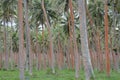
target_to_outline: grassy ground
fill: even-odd
[[[59,71],[59,70],[55,73],[57,74],[51,74],[50,70],[45,70],[47,71],[41,70],[43,71],[33,71],[33,75],[31,76],[28,75],[26,71],[25,75],[26,79],[24,80],[75,80],[74,75],[74,71],[72,70],[65,70]],[[0,70],[0,80],[19,80],[19,71],[6,71]],[[120,73],[114,72],[115,71],[111,72],[111,76],[110,77],[106,77],[106,74],[104,73],[95,72],[96,80],[120,80]],[[84,78],[84,74],[82,70],[80,73],[80,77],[79,80],[86,80]]]

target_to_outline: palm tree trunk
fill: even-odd
[[[51,59],[51,65],[52,73],[55,73],[55,68],[54,70],[55,64],[54,56],[53,49],[53,44],[52,35],[50,27],[50,25],[47,15],[44,5],[44,0],[42,0],[42,7],[44,15],[46,22],[46,24],[48,28],[49,40],[49,46]]]
[[[62,68],[61,63],[62,60],[61,59],[61,53],[62,55],[61,51],[61,47],[59,37],[58,38],[58,43],[57,56],[57,61],[58,67],[61,71]]]
[[[19,27],[19,64],[20,76],[20,80],[24,80],[25,79],[24,74],[24,38],[23,25],[23,16],[22,3],[23,3],[22,0],[18,0],[18,13]]]
[[[70,52],[69,50],[70,62],[71,66],[69,66],[73,68],[71,69],[74,69],[74,57],[73,44],[73,40],[72,42],[73,37],[72,32],[72,28],[70,24],[71,24],[70,21],[71,23],[71,19],[70,17],[68,21],[69,29],[69,43],[70,47],[69,45]]]
[[[4,22],[4,47],[5,59],[5,66],[4,66],[7,71],[8,69],[8,57],[7,44],[7,29],[5,23],[6,25],[5,19]]]
[[[108,22],[108,11],[107,0],[105,0],[105,6],[104,4],[105,14],[104,18],[105,30],[105,46],[106,60],[106,68],[107,76],[110,76],[110,58],[108,44],[108,25],[109,27]]]
[[[74,19],[73,8],[72,4],[72,0],[69,0],[70,13],[71,21],[71,25],[73,33],[72,36],[73,34],[73,44],[75,59],[74,57],[75,61],[75,76],[77,80],[79,76],[79,60],[78,49],[76,39],[75,32]]]
[[[36,70],[40,70],[38,68],[39,64],[38,66],[39,63],[38,58],[39,60],[38,53],[39,55],[38,44],[38,24],[36,27]]]
[[[94,76],[93,67],[92,67],[90,55],[88,45],[88,40],[87,36],[88,38],[87,34],[87,30],[86,17],[85,1],[86,0],[78,0],[78,8],[80,9],[78,9],[80,17],[79,16],[80,22],[80,31],[81,41],[81,45],[82,49],[81,47],[82,51],[83,59],[84,68],[85,72],[86,80],[91,80],[89,79],[94,78]]]
[[[26,59],[28,63],[26,64],[29,65],[29,74],[32,75],[32,57],[31,44],[30,33],[30,29],[28,19],[28,4],[27,0],[24,0],[25,12],[25,17],[26,31],[26,46],[27,52],[26,50],[27,54],[27,58]]]
[[[63,55],[62,46],[60,41],[60,37],[58,35],[58,54],[57,52],[58,56],[57,54],[58,60],[58,67],[61,71],[63,64],[62,65],[63,60]]]
[[[44,58],[44,68],[46,71],[47,67],[47,60],[46,53],[43,54]]]
[[[11,69],[13,69],[13,60],[14,62],[13,57],[13,47],[12,43],[13,45],[12,37],[13,27],[12,18],[11,20],[11,33],[10,37],[11,35],[10,44],[11,47],[10,50],[11,48],[10,53],[10,59],[11,63],[10,61],[11,65]]]
[[[100,40],[100,33],[98,29],[97,36],[97,51],[99,56],[98,60],[99,58],[98,62],[99,60],[99,66],[100,72],[103,72],[103,57],[101,56],[103,56],[101,51]]]
[[[65,48],[66,58],[66,64],[68,69],[70,69],[70,53],[69,55],[70,51],[69,48],[70,50],[69,45],[68,43],[66,47],[67,47],[67,51]]]

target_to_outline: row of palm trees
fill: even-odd
[[[39,70],[42,62],[42,58],[44,55],[44,67],[48,64],[52,71],[52,73],[55,73],[55,69],[56,63],[57,62],[59,69],[62,69],[64,64],[67,64],[67,67],[70,68],[74,69],[75,67],[75,77],[78,78],[79,76],[79,71],[80,65],[83,65],[79,62],[83,62],[84,69],[86,77],[86,80],[90,80],[91,77],[94,78],[93,68],[102,71],[104,70],[105,63],[108,77],[110,74],[110,56],[112,53],[113,59],[113,65],[115,65],[115,68],[119,69],[119,57],[117,60],[116,57],[118,57],[113,54],[115,52],[118,56],[119,50],[120,52],[119,40],[119,21],[116,16],[119,16],[119,3],[116,2],[120,0],[105,0],[105,2],[100,0],[89,0],[85,2],[84,0],[76,0],[78,1],[70,0],[17,0],[3,0],[0,4],[1,8],[0,13],[0,17],[1,25],[0,29],[1,33],[1,42],[4,42],[4,44],[1,44],[2,46],[0,50],[2,51],[0,52],[5,54],[5,62],[4,66],[5,69],[9,69],[9,58],[10,57],[11,61],[11,65],[13,65],[12,60],[13,55],[15,55],[14,52],[18,53],[19,50],[19,58],[20,80],[24,80],[24,67],[32,76],[33,62],[33,56],[31,55],[35,55],[36,67]],[[102,61],[106,58],[106,63]],[[105,52],[106,56],[105,58],[103,52]],[[95,63],[92,61],[96,60],[97,62]],[[117,29],[118,28],[116,31],[115,29],[115,25]],[[112,6],[116,4],[118,6]],[[24,63],[26,65],[26,69],[24,65]],[[105,41],[105,46],[104,43],[104,39]],[[105,28],[104,30],[104,26],[105,24]],[[9,56],[9,52],[11,55]],[[109,31],[108,29],[109,26]],[[108,46],[110,45],[111,47]],[[96,64],[99,63],[101,64]]]

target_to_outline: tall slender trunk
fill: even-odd
[[[99,56],[98,55],[99,59],[98,57],[99,61],[98,59],[99,63],[99,68],[101,73],[103,70],[103,57],[101,56],[103,56],[101,51],[100,40],[100,33],[98,29],[97,36],[97,52],[99,53],[97,53]]]
[[[107,76],[110,76],[110,57],[108,45],[108,25],[109,27],[108,20],[108,11],[107,0],[105,0],[104,10],[105,10],[104,20],[105,28],[105,47],[106,61],[106,68]]]
[[[8,69],[8,56],[7,43],[7,32],[6,21],[4,19],[4,47],[5,59],[5,65],[4,67],[7,71]]]
[[[11,69],[13,69],[13,60],[14,62],[13,57],[13,47],[12,43],[13,45],[12,36],[12,32],[14,31],[13,28],[12,17],[11,19],[11,33],[10,38],[11,36],[10,41],[10,48],[11,46],[10,51],[10,57]]]
[[[23,25],[23,11],[22,7],[23,9],[22,4],[23,3],[22,0],[18,0],[18,15],[19,25],[18,23],[19,27],[19,33],[18,31],[19,35],[19,64],[20,76],[20,80],[24,80],[25,79],[24,74],[24,38]]]
[[[69,55],[70,59],[70,62],[71,66],[69,66],[73,68],[71,69],[74,69],[74,57],[73,44],[72,38],[73,39],[72,31],[73,33],[71,25],[70,21],[71,23],[71,19],[70,16],[68,21],[69,31],[69,46],[70,44],[69,49],[70,49],[68,57]]]
[[[38,64],[39,60],[38,62],[39,57],[38,56],[39,52],[38,47],[38,26],[36,26],[36,69],[37,71],[39,66]]]
[[[60,50],[61,47],[59,37],[58,38],[58,42],[57,55],[57,64],[59,69],[61,70],[61,48]]]
[[[39,71],[42,67],[42,55],[41,50],[39,54],[38,52],[38,69]]]
[[[72,36],[73,34],[73,46],[75,58],[74,57],[75,61],[75,76],[77,80],[79,76],[79,60],[78,49],[76,40],[75,31],[74,18],[74,12],[73,14],[74,10],[73,12],[72,0],[69,0],[70,14],[71,21],[71,25],[73,33]]]
[[[28,4],[27,0],[24,0],[25,12],[25,18],[26,32],[26,47],[27,51],[25,52],[27,52],[27,56],[26,61],[27,59],[27,64],[29,67],[29,74],[32,75],[32,56],[31,45],[30,32],[30,28],[28,18]]]
[[[54,70],[55,64],[54,55],[53,50],[53,46],[52,33],[50,27],[50,25],[47,15],[44,5],[44,0],[42,0],[42,7],[44,15],[46,21],[47,29],[48,27],[49,40],[49,46],[51,59],[51,65],[52,73],[55,73],[55,68]]]
[[[85,1],[86,0],[78,0],[78,6],[79,10],[78,8],[79,13],[80,17],[79,15],[80,23],[80,30],[81,42],[81,46],[83,58],[84,69],[85,71],[86,80],[91,80],[89,79],[94,78],[94,74],[93,69],[91,62],[90,53],[89,54],[88,41],[87,31],[86,16]]]
[[[63,64],[62,65],[63,60],[63,54],[62,47],[59,36],[58,37],[58,54],[57,52],[58,56],[57,54],[58,58],[58,67],[61,71]]]
[[[69,45],[68,43],[66,47],[68,48],[66,50],[65,48],[66,58],[66,64],[68,69],[70,69],[70,53],[69,55],[70,51],[69,48],[70,50]]]
[[[46,53],[44,53],[43,56],[43,65],[45,71],[47,69],[46,62]]]

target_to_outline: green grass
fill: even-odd
[[[27,74],[27,71],[25,74],[26,79],[24,80],[75,80],[74,76],[75,76],[74,70],[60,70],[62,71],[58,70],[57,69],[56,74],[51,74],[50,70],[49,69],[45,71],[44,70],[38,71],[33,71],[33,75],[31,76]],[[8,71],[0,70],[0,80],[19,80],[19,71],[15,70],[17,71]],[[100,73],[95,71],[95,74],[96,80],[120,80],[120,73],[118,73],[114,71],[111,72],[111,76],[110,77],[106,77],[106,73]],[[84,79],[84,75],[83,71],[80,71],[80,76],[79,80],[86,80]]]

